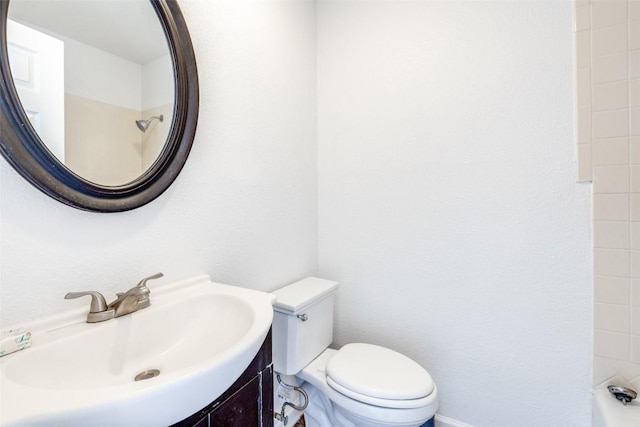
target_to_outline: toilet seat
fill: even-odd
[[[396,409],[410,409],[419,408],[428,405],[432,400],[430,396],[425,396],[421,398],[417,399],[404,400],[398,399],[395,400],[391,399],[382,399],[356,393],[337,384],[331,380],[331,378],[327,377],[327,383],[329,387],[341,394],[355,401],[370,405],[374,405],[378,407]]]
[[[344,395],[364,403],[390,408],[415,408],[423,406],[429,401],[429,395],[434,391],[434,383],[427,371],[408,357],[387,348],[371,344],[354,343],[343,346],[328,362],[326,368],[326,381],[329,386]]]
[[[376,399],[350,393],[357,398],[350,397],[330,385],[326,372],[326,368],[331,359],[340,351],[328,348],[299,372],[296,376],[304,382],[305,389],[309,387],[316,388],[332,402],[337,411],[345,411],[367,420],[369,424],[375,425],[374,421],[386,426],[398,426],[421,425],[427,420],[433,417],[438,407],[438,393],[435,384],[431,393],[423,398],[403,401],[399,400],[381,400],[376,403],[366,403],[366,401]],[[403,405],[406,407],[397,407]]]

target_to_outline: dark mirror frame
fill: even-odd
[[[163,150],[153,165],[136,180],[121,186],[104,186],[90,182],[73,173],[58,160],[45,146],[31,125],[24,111],[14,85],[9,65],[6,32],[9,4],[9,0],[0,0],[0,150],[5,158],[19,174],[44,193],[65,204],[83,210],[97,212],[119,212],[134,209],[152,201],[165,191],[174,181],[187,160],[195,134],[198,116],[199,100],[198,80],[195,56],[186,24],[176,0],[149,0],[164,30],[173,64],[175,95],[174,109],[169,134]]]

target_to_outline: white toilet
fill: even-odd
[[[273,355],[274,369],[277,373],[295,376],[304,382],[303,388],[309,396],[309,403],[304,412],[306,427],[384,427],[401,426],[408,427],[431,426],[438,406],[437,389],[428,372],[408,357],[389,349],[375,345],[359,343],[348,344],[338,350],[328,348],[333,338],[333,304],[338,282],[310,277],[275,291],[273,330]]]

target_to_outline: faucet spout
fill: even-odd
[[[163,273],[156,273],[154,275],[144,278],[135,286],[123,293],[118,293],[116,299],[107,306],[115,311],[115,317],[119,317],[148,307],[151,305],[150,296],[150,290],[146,285],[146,281],[163,277]]]
[[[136,311],[139,309],[138,304],[138,298],[134,295],[129,295],[120,297],[108,306],[113,309],[115,313],[115,317],[119,317]]]

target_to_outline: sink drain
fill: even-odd
[[[134,380],[136,381],[140,381],[145,380],[156,377],[160,375],[160,371],[157,369],[150,369],[152,370],[148,370],[141,372],[135,376]]]

